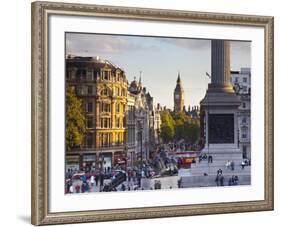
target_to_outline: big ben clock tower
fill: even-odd
[[[178,74],[177,83],[176,87],[174,91],[174,111],[177,112],[183,111],[184,105],[184,92],[182,84],[180,77],[180,74]]]

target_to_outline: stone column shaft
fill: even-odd
[[[211,79],[211,83],[220,87],[226,87],[230,86],[230,43],[229,41],[219,40],[212,40],[211,43],[211,75],[212,75]]]

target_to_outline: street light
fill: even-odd
[[[103,146],[102,142],[103,144],[102,138],[100,134],[98,134],[98,141],[100,142],[99,145],[100,145],[100,149],[97,154],[97,166],[100,174],[102,171],[103,158],[104,159],[102,151],[103,147]]]
[[[127,154],[128,148],[126,144],[124,148],[125,158],[125,170],[127,173],[127,157],[128,159]]]
[[[206,121],[206,132],[208,131],[208,133],[206,133],[207,147],[208,151],[208,174],[210,174],[210,170],[209,157],[209,100],[208,95],[206,96],[207,100],[207,104],[206,119],[205,117]],[[210,79],[211,79],[211,75],[207,72],[206,71],[206,76]]]
[[[143,157],[142,142],[142,137],[143,127],[141,121],[138,121],[139,136],[140,141],[141,145],[141,165],[143,162]]]

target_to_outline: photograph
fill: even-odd
[[[126,192],[144,190],[177,190],[204,187],[242,187],[251,183],[251,40],[241,40],[209,39],[151,36],[141,36],[121,34],[105,34],[70,32],[65,32],[65,189],[65,194],[120,192]]]
[[[31,119],[32,125],[31,164],[31,220],[33,225],[61,224],[127,220],[249,212],[270,210],[274,209],[273,146],[273,39],[273,16],[250,15],[239,13],[191,11],[185,10],[97,5],[93,4],[34,2],[32,6],[32,42]]]

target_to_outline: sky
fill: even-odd
[[[87,34],[83,33],[66,33],[66,54],[72,54],[80,56],[99,56],[101,59],[108,60],[125,71],[129,83],[136,77],[138,81],[141,74],[142,83],[153,97],[155,105],[158,103],[168,108],[173,109],[173,93],[176,85],[176,81],[179,73],[182,81],[185,97],[184,101],[186,107],[195,105],[199,105],[205,94],[210,79],[206,76],[206,72],[211,73],[211,40],[181,38],[155,37],[115,35]],[[231,70],[238,70],[242,67],[251,67],[251,42],[247,41],[231,41]]]

